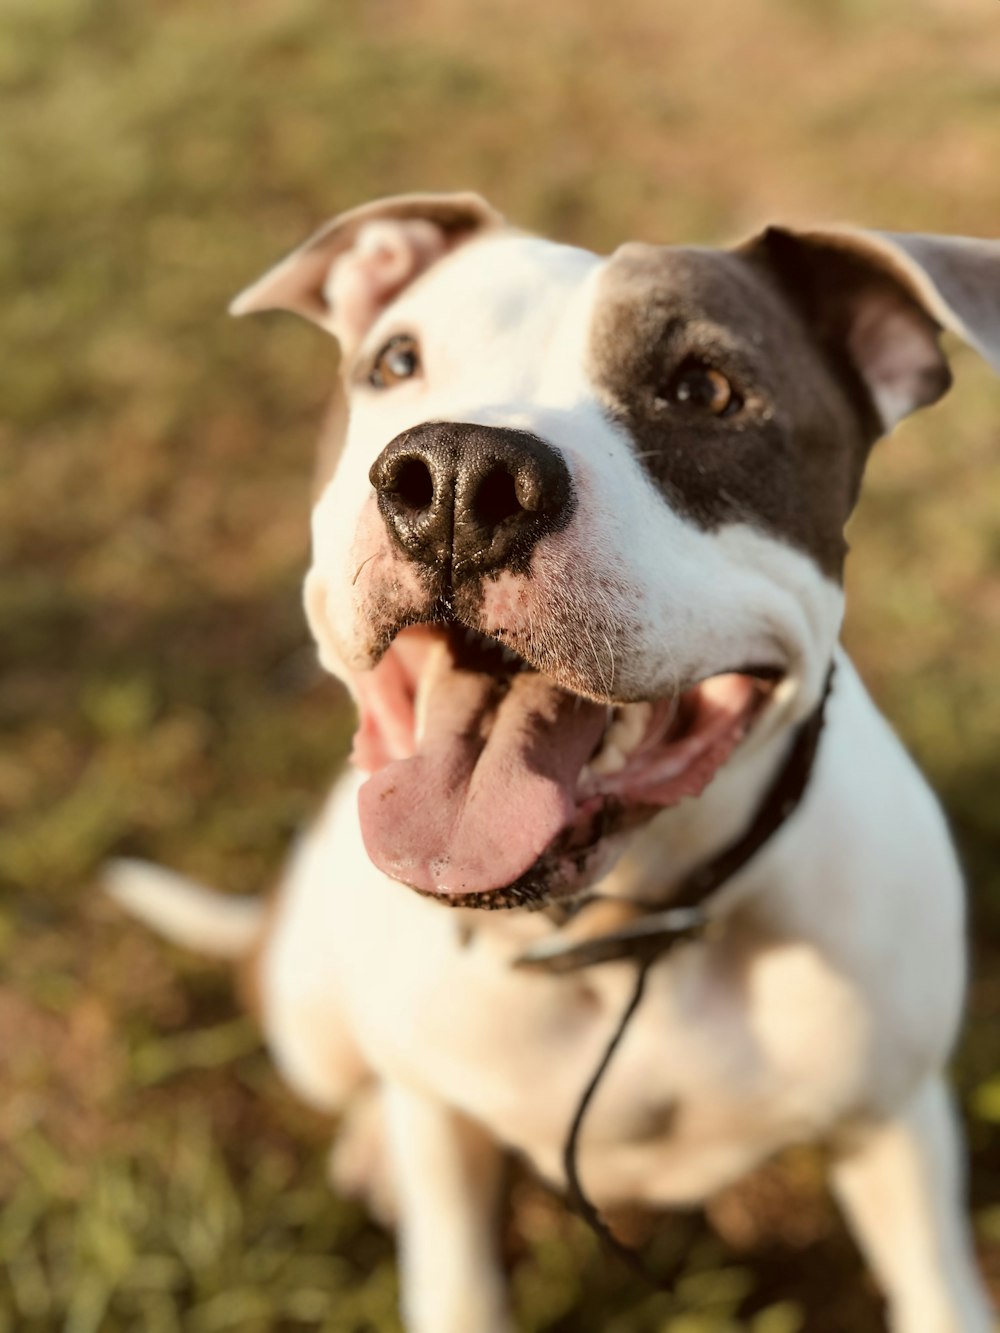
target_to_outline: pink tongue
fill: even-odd
[[[421,684],[422,731],[415,756],[386,764],[365,783],[359,794],[361,829],[369,856],[382,871],[423,891],[444,896],[486,892],[508,886],[527,871],[575,815],[574,793],[580,772],[601,739],[606,708],[573,697],[532,673],[522,673],[501,684],[486,674],[457,670],[444,652],[437,670],[428,668]]]

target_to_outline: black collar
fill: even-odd
[[[649,906],[634,920],[616,930],[577,942],[560,940],[558,932],[525,951],[514,960],[514,966],[554,974],[570,973],[600,963],[624,960],[650,962],[683,941],[697,936],[709,922],[709,905],[714,896],[764,846],[798,808],[809,781],[823,726],[834,670],[831,663],[820,700],[807,718],[800,724],[785,760],[766,790],[747,829],[712,858],[691,870],[672,893],[667,907]]]

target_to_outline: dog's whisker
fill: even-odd
[[[374,552],[363,560],[356,570],[351,581],[352,587],[356,585],[359,578],[366,565],[377,558],[379,553]]]
[[[614,649],[612,641],[607,632],[603,632],[603,636],[608,652],[610,674],[610,678],[607,693],[613,696],[614,692],[616,672],[616,666]]]

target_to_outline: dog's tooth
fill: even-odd
[[[652,705],[645,703],[609,708],[607,727],[601,747],[591,760],[588,769],[590,773],[601,776],[612,776],[623,770],[632,751],[639,745],[646,733],[653,712]]]
[[[601,749],[590,762],[588,766],[591,773],[603,776],[610,776],[622,771],[627,761],[627,756],[613,743],[606,741]]]
[[[607,737],[607,743],[616,748],[625,757],[636,748],[646,734],[653,712],[653,706],[647,702],[623,706],[610,726]]]
[[[665,735],[673,725],[677,717],[680,707],[680,695],[674,695],[670,701],[669,710],[662,724],[662,730]]]
[[[426,729],[428,702],[435,678],[440,671],[450,669],[451,655],[446,643],[441,640],[433,645],[426,657],[417,686],[414,704],[414,735],[417,746],[421,743]]]

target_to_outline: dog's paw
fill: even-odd
[[[395,1189],[386,1139],[385,1115],[380,1088],[375,1084],[366,1088],[352,1100],[343,1115],[328,1160],[328,1176],[331,1186],[338,1195],[363,1202],[375,1221],[390,1230],[395,1227],[398,1213]]]

